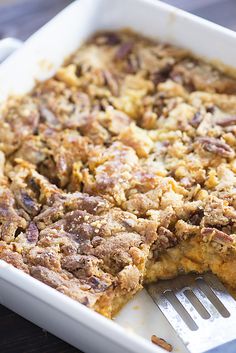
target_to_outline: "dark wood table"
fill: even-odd
[[[0,353],[79,353],[80,351],[74,348],[52,335],[0,305]],[[72,1],[70,0],[0,0],[0,38],[11,36],[24,40]],[[236,30],[236,0],[166,0],[166,2],[213,21],[222,25]]]

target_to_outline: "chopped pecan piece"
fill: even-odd
[[[164,67],[159,70],[152,73],[151,78],[152,82],[156,85],[167,80],[171,71],[172,67],[172,65],[168,63],[164,66]]]
[[[158,233],[159,237],[157,241],[158,241],[159,245],[162,249],[164,249],[168,248],[177,244],[178,240],[176,236],[171,231],[166,228],[162,226],[160,227],[159,228]]]
[[[203,117],[202,116],[200,112],[199,111],[195,113],[191,121],[190,120],[190,125],[196,128],[197,127],[199,126],[200,122],[201,122]]]
[[[2,251],[0,245],[0,260],[3,260],[9,264],[25,272],[25,273],[29,273],[28,267],[23,261],[22,255],[7,248],[4,248],[4,246]]]
[[[117,80],[114,74],[112,73],[108,70],[104,70],[103,73],[105,80],[109,88],[114,96],[117,96],[119,92],[119,88]]]
[[[60,260],[60,256],[56,251],[49,247],[50,248],[42,248],[38,246],[34,246],[29,252],[26,256],[29,264],[37,266],[37,265],[42,266],[57,272],[61,270]]]
[[[27,240],[31,243],[35,243],[36,244],[38,240],[39,234],[38,228],[37,227],[35,223],[34,222],[30,222],[28,228],[26,230],[26,236]]]
[[[235,155],[235,153],[231,147],[227,144],[218,139],[209,137],[199,137],[197,140],[201,145],[204,150],[208,152],[216,154],[226,158],[233,158]]]
[[[211,242],[212,240],[214,241],[224,245],[225,244],[232,244],[233,242],[233,240],[231,236],[230,235],[215,228],[211,228],[207,227],[201,230],[201,233],[203,237],[210,240]]]
[[[232,125],[236,125],[236,115],[231,115],[233,116],[229,116],[221,120],[217,121],[217,125],[219,125],[223,127],[231,126]]]
[[[54,288],[56,288],[62,285],[66,282],[65,278],[58,273],[51,270],[45,267],[41,266],[32,266],[30,269],[30,274],[35,278]]]
[[[132,41],[129,41],[122,43],[118,49],[115,55],[115,59],[117,60],[121,60],[125,58],[132,50],[134,45],[134,42]]]
[[[49,126],[55,126],[59,124],[59,122],[55,114],[49,109],[45,106],[41,105],[42,106],[39,106],[40,115],[40,119],[42,122],[46,122]]]
[[[167,343],[163,338],[160,338],[155,335],[152,335],[151,338],[152,343],[153,343],[159,346],[169,352],[172,352],[173,348],[171,344]]]
[[[26,192],[24,191],[22,191],[16,195],[16,199],[20,206],[28,213],[34,216],[37,215],[40,209],[40,205]]]
[[[87,278],[85,277],[90,277],[96,274],[98,264],[102,261],[91,255],[83,255],[77,254],[75,255],[69,255],[62,259],[62,268],[66,269],[67,271],[72,272],[79,278],[82,277]]]
[[[27,224],[26,219],[22,217],[19,215],[19,211],[16,207],[15,202],[13,195],[9,189],[5,188],[0,189],[0,239],[1,239],[7,242],[14,240],[17,230],[20,229],[20,230],[25,229]]]
[[[93,289],[95,293],[103,292],[107,290],[110,284],[97,277],[93,276],[92,276],[88,279],[87,284]]]

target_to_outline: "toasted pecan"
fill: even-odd
[[[236,115],[231,115],[233,116],[229,116],[221,120],[219,120],[216,122],[218,126],[219,125],[223,127],[231,126],[232,125],[236,125]]]
[[[212,240],[214,241],[224,245],[225,244],[232,244],[233,242],[233,238],[228,234],[215,228],[205,227],[201,230],[201,232],[202,236],[210,240],[211,242]]]
[[[196,139],[198,140],[197,141],[202,147],[205,151],[218,155],[222,157],[229,158],[233,158],[235,155],[235,153],[233,149],[226,143],[218,139],[210,137],[200,137]]]

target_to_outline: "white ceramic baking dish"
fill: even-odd
[[[78,48],[83,41],[97,30],[129,27],[147,36],[184,47],[198,55],[213,60],[217,60],[227,65],[234,66],[236,55],[236,33],[201,19],[155,0],[80,0],[73,3],[35,34],[15,53],[0,65],[0,103],[10,94],[25,93],[33,87],[35,80],[42,80],[52,75],[65,58]],[[186,352],[185,348],[175,335],[169,325],[163,317],[144,290],[140,293],[123,309],[114,322],[107,319],[51,288],[17,270],[4,262],[0,260],[0,303],[10,308],[19,314],[75,346],[88,353],[102,353],[106,352],[119,353],[129,352],[135,353],[164,352],[160,348],[150,343],[150,335],[155,334],[164,338],[174,346],[174,352]]]

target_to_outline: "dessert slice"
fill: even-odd
[[[52,205],[37,216],[34,220],[40,229],[39,240],[36,246],[26,253],[26,258],[29,265],[31,275],[54,287],[62,292],[83,303],[108,317],[112,317],[136,292],[142,288],[143,275],[148,254],[151,245],[156,238],[156,222],[138,218],[130,213],[116,208],[111,208],[102,198],[89,196],[85,194],[76,193],[67,195],[64,200],[55,200]],[[58,220],[45,226],[44,220],[50,212],[51,217],[55,219],[54,206],[57,212],[58,203],[65,210]],[[55,276],[61,280],[55,282]],[[75,210],[70,211],[74,204]]]
[[[101,197],[78,192],[72,193],[65,193],[35,171],[34,167],[27,162],[18,160],[18,164],[7,173],[13,179],[8,189],[0,191],[9,193],[8,200],[3,194],[1,206],[1,234],[0,259],[4,260],[63,293],[108,317],[112,317],[136,292],[142,288],[143,276],[150,247],[155,240],[157,227],[154,221],[141,218],[115,207]],[[8,230],[7,236],[5,236],[4,227],[12,221],[12,226]],[[17,215],[21,213],[24,217]]]

